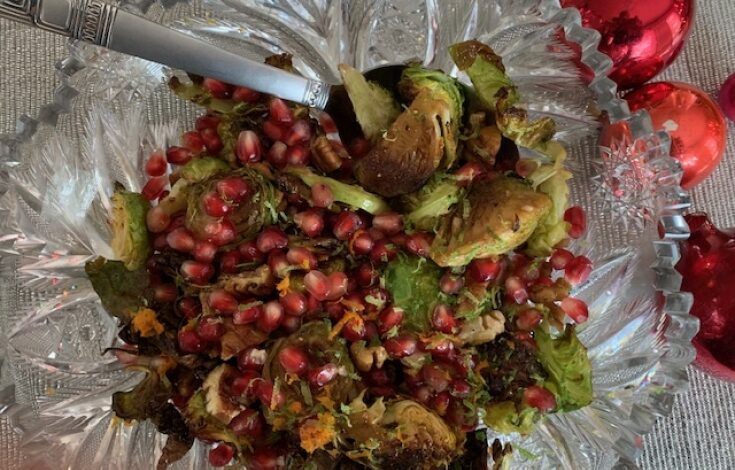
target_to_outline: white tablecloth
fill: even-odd
[[[735,470],[735,385],[716,381],[691,367],[690,371],[691,385],[689,391],[677,397],[671,416],[658,422],[652,433],[645,440],[645,450],[639,462],[643,469],[670,470]],[[40,106],[50,101],[56,82],[54,71],[55,63],[65,56],[65,39],[0,20],[0,134],[11,132],[19,116],[24,113],[34,115]],[[660,78],[668,80],[677,80],[695,84],[714,95],[729,74],[735,72],[735,0],[707,0],[699,2],[696,23],[691,37],[682,55]],[[716,222],[723,226],[735,226],[735,124],[732,124],[728,146],[728,155],[717,171],[694,191],[694,207],[711,213]]]

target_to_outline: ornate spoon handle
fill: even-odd
[[[226,51],[208,43],[134,15],[98,0],[0,0],[0,17],[30,24],[42,29],[179,69],[198,75],[215,78],[232,84],[244,86],[312,107],[325,108],[329,95],[329,85],[292,74]]]

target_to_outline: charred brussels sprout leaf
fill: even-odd
[[[385,197],[392,197],[416,191],[426,182],[437,169],[450,167],[456,157],[459,124],[463,102],[463,95],[456,81],[440,72],[416,67],[410,67],[404,72],[400,88],[412,100],[410,106],[398,116],[388,130],[367,155],[356,162],[354,169],[356,178],[362,186]]]
[[[486,413],[484,419],[485,424],[490,428],[500,433],[509,434],[515,432],[526,435],[532,432],[539,415],[537,411],[533,408],[527,407],[518,410],[515,403],[511,401],[506,401],[491,404],[486,407]]]
[[[431,327],[431,318],[434,307],[441,302],[443,297],[439,287],[439,280],[442,273],[439,267],[429,260],[413,256],[402,255],[389,263],[385,272],[385,284],[393,299],[394,305],[403,309],[405,313],[403,325],[415,331],[428,331]]]
[[[101,301],[105,309],[112,315],[127,323],[131,321],[134,313],[146,303],[144,295],[149,285],[149,276],[145,268],[132,271],[126,269],[122,262],[108,260],[101,257],[87,263],[85,267],[85,271]]]
[[[440,266],[463,266],[473,259],[503,254],[523,244],[530,236],[551,208],[552,204],[550,198],[545,194],[537,192],[521,180],[509,177],[499,177],[491,181],[482,181],[472,185],[467,198],[455,207],[454,211],[444,217],[431,248],[432,259]]]
[[[141,194],[127,191],[117,190],[111,198],[112,206],[111,220],[112,232],[111,246],[115,256],[125,264],[126,268],[133,270],[140,268],[144,265],[150,250],[149,238],[146,223],[146,216],[149,204]]]
[[[218,158],[209,157],[205,157],[189,161],[181,170],[181,175],[187,182],[192,183],[200,182],[217,175],[225,173],[231,170],[230,166],[224,161]]]
[[[339,68],[343,83],[354,108],[357,120],[361,127],[365,136],[370,140],[374,140],[387,130],[400,113],[400,106],[389,91],[377,84],[369,81],[357,70],[343,63]]]

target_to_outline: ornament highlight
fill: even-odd
[[[721,110],[713,100],[702,90],[691,85],[677,82],[657,82],[645,85],[627,94],[625,98],[633,112],[643,109],[648,110],[655,129],[663,129],[670,133],[672,143],[670,155],[680,162],[683,171],[682,188],[689,189],[697,185],[713,172],[722,159],[726,147],[727,125]]]
[[[581,13],[583,26],[599,31],[602,37],[599,49],[613,60],[613,68],[609,77],[623,90],[643,84],[655,76],[672,63],[681,51],[688,36],[693,20],[695,9],[695,0],[561,0],[562,7],[576,7]]]

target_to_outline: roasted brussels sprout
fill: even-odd
[[[150,252],[150,246],[146,222],[146,214],[150,205],[141,194],[121,190],[117,190],[111,198],[112,206],[111,220],[112,236],[111,244],[113,252],[118,259],[124,263],[126,268],[130,270],[135,270],[143,266]]]

